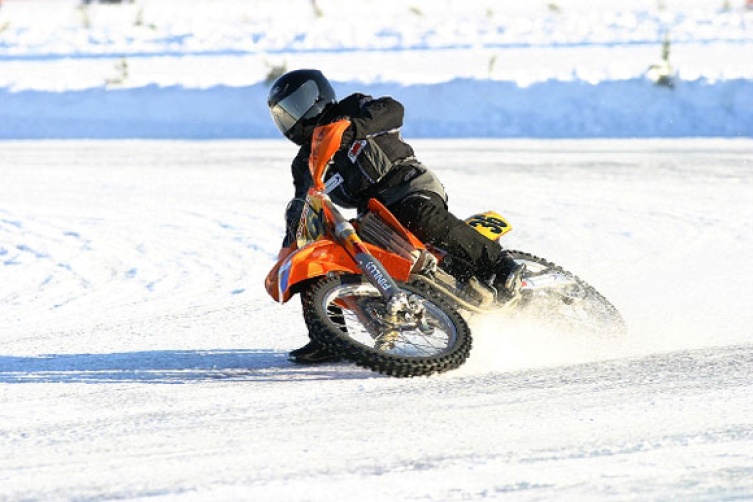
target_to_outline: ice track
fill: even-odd
[[[460,216],[491,207],[508,216],[514,227],[505,244],[549,258],[591,282],[620,308],[631,328],[630,338],[619,345],[582,344],[532,326],[516,326],[502,319],[472,319],[476,342],[471,359],[461,370],[434,377],[406,380],[386,378],[344,363],[304,369],[286,362],[285,352],[306,340],[298,302],[276,306],[263,290],[263,277],[275,258],[283,231],[282,215],[293,188],[288,174],[292,147],[281,141],[172,142],[7,142],[0,151],[0,438],[0,500],[421,500],[658,499],[716,500],[753,498],[753,322],[751,285],[753,144],[750,140],[617,141],[415,141],[418,157],[435,169],[450,192],[450,207]]]

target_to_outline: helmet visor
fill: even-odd
[[[283,134],[287,134],[301,118],[303,118],[317,101],[319,97],[319,90],[317,84],[313,81],[307,81],[289,95],[270,108],[271,115],[278,128]]]

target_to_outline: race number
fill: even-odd
[[[474,215],[466,219],[465,222],[483,235],[491,240],[496,241],[503,235],[512,229],[511,225],[499,214],[493,211],[486,211],[486,212]]]

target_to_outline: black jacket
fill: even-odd
[[[416,192],[426,191],[436,193],[446,200],[444,189],[433,173],[415,159],[413,150],[400,136],[404,113],[403,105],[389,96],[375,99],[370,96],[356,93],[345,98],[327,109],[319,123],[326,124],[342,118],[349,118],[352,124],[344,134],[342,147],[335,155],[328,176],[340,175],[344,181],[329,194],[333,201],[340,206],[362,210],[370,198],[376,198],[386,205],[391,205]],[[287,230],[283,246],[289,246],[293,241],[307,191],[313,185],[308,166],[311,144],[310,140],[302,145],[292,164],[292,172],[295,194],[286,211],[286,222]]]

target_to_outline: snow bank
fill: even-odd
[[[753,137],[753,80],[681,82],[673,89],[656,86],[643,79],[592,84],[580,81],[570,82],[553,81],[521,87],[514,83],[459,79],[447,83],[407,85],[336,83],[336,87],[344,93],[358,90],[377,95],[391,95],[402,101],[407,107],[405,134],[411,137],[485,137],[518,138],[746,136]],[[269,119],[265,104],[267,85],[257,84],[244,87],[216,86],[206,89],[192,89],[179,86],[161,87],[156,85],[118,90],[99,88],[64,92],[0,90],[0,139],[90,138],[274,138],[279,136]]]
[[[649,0],[633,3],[606,2],[596,8],[580,0],[563,0],[555,4],[500,5],[490,0],[468,0],[460,10],[456,3],[423,0],[362,4],[372,15],[367,23],[353,23],[350,5],[338,0],[311,2],[300,0],[262,1],[250,3],[218,0],[212,2],[140,1],[119,6],[92,5],[84,9],[78,1],[8,0],[0,12],[0,139],[81,138],[278,138],[265,109],[268,75],[275,68],[317,67],[334,80],[340,96],[355,91],[396,97],[407,106],[405,135],[424,137],[574,138],[579,137],[753,137],[753,67],[749,64],[753,35],[748,27],[753,13],[738,7],[723,10],[712,0],[667,1],[663,11]],[[675,88],[657,86],[646,77],[647,67],[661,62],[662,41],[671,32],[670,62],[674,73]]]

